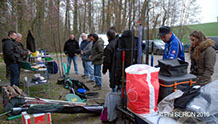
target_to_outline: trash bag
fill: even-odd
[[[135,64],[125,69],[126,75],[126,80],[127,100],[127,106],[129,110],[136,114],[140,114],[142,116],[146,116],[155,114],[157,110],[157,103],[159,92],[159,82],[158,78],[159,68],[154,68],[150,66],[143,64]]]
[[[212,123],[217,124],[218,122],[218,98],[217,100],[218,92],[218,80],[216,80],[212,82],[207,84],[200,89],[200,94],[194,98],[187,104],[186,109],[188,110],[196,113],[195,116],[197,119],[203,122],[208,123]]]

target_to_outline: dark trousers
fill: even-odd
[[[8,65],[6,63],[6,78],[9,79],[10,79],[10,69]]]
[[[11,74],[10,75],[10,82],[11,86],[14,85],[18,86],[19,84],[19,71],[18,64],[16,63],[12,64],[9,64],[8,66]]]

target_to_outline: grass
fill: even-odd
[[[199,30],[203,32],[206,36],[218,36],[218,23],[214,22],[216,23],[209,23],[201,24],[193,25],[189,25],[188,28],[190,28],[192,30]]]
[[[216,22],[212,23],[208,23],[200,24],[188,25],[184,26],[186,31],[186,33],[183,37],[182,40],[180,39],[184,44],[190,42],[189,38],[189,34],[194,30],[198,30],[203,32],[206,36],[218,36],[218,23]],[[178,27],[174,27],[173,26],[172,31],[176,36],[179,36],[179,31],[180,27],[176,26]],[[158,34],[158,29],[156,29],[156,34]]]
[[[216,22],[212,23],[206,23],[202,24],[188,25],[184,27],[188,28],[186,30],[187,32],[182,39],[182,41],[184,44],[191,41],[189,39],[189,34],[194,30],[198,30],[205,34],[207,36],[218,36],[218,29],[217,31],[218,27],[218,23]],[[179,32],[179,27],[174,27],[173,32],[178,36],[179,36],[177,32]]]

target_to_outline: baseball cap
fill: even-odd
[[[158,36],[164,36],[169,33],[171,32],[171,28],[168,26],[163,26],[159,28],[159,31]]]

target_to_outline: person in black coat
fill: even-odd
[[[113,92],[117,91],[116,90],[115,81],[112,75],[116,74],[115,73],[115,53],[117,46],[117,40],[119,39],[119,35],[115,36],[116,34],[115,30],[109,29],[107,33],[107,35],[109,43],[104,50],[104,55],[103,68],[102,73],[105,74],[106,74],[107,70],[109,70],[110,86],[111,87]]]
[[[68,73],[69,75],[72,59],[73,59],[75,73],[78,75],[79,74],[78,70],[77,61],[77,54],[79,54],[79,46],[78,42],[75,38],[74,35],[70,35],[69,40],[66,41],[64,47],[64,53],[67,55],[68,59],[68,66],[67,64]]]
[[[15,40],[16,36],[16,32],[14,31],[9,31],[8,34],[9,37],[2,40],[2,44],[3,54],[4,61],[10,72],[10,82],[11,86],[13,85],[17,85],[18,87],[19,83],[19,75],[18,62],[20,58],[20,54],[19,53],[18,48],[15,42],[16,42]]]

